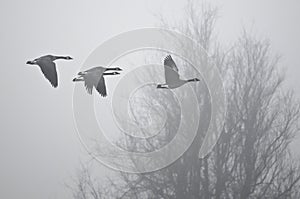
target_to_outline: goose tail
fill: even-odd
[[[84,81],[82,76],[77,76],[79,77],[76,77],[72,80],[73,82]]]

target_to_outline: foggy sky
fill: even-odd
[[[0,108],[1,112],[0,167],[0,198],[12,199],[17,198],[35,199],[44,198],[71,198],[63,183],[73,176],[79,165],[79,160],[86,158],[86,154],[77,137],[73,119],[72,106],[73,78],[90,52],[107,39],[117,34],[134,29],[159,25],[159,21],[155,14],[161,14],[167,18],[180,19],[185,5],[185,0],[164,0],[94,1],[85,1],[57,0],[51,1],[31,0],[25,1],[5,0],[0,2],[0,19],[1,23],[0,38],[1,60],[2,64]],[[293,0],[284,1],[276,0],[261,1],[257,0],[250,1],[230,0],[223,1],[212,0],[215,4],[220,6],[219,19],[217,29],[220,39],[226,43],[234,41],[241,31],[241,27],[252,27],[254,33],[261,37],[268,37],[271,41],[272,49],[283,56],[280,64],[287,69],[286,78],[286,86],[295,90],[299,99],[300,95],[299,79],[300,69],[299,54],[300,50],[299,1]],[[59,89],[53,89],[36,66],[25,65],[26,61],[48,53],[58,55],[71,55],[75,61],[57,61],[59,79]]]

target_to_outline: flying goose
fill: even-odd
[[[58,85],[58,80],[56,68],[54,61],[59,59],[72,60],[73,58],[69,56],[58,56],[50,55],[46,55],[35,59],[31,61],[27,61],[26,64],[33,65],[38,65],[40,68],[45,77],[48,79],[52,86],[56,88]]]
[[[166,83],[164,84],[159,84],[158,83],[157,88],[161,88],[172,89],[177,88],[183,85],[188,82],[190,82],[201,81],[197,78],[190,79],[188,80],[184,80],[180,79],[178,72],[178,69],[176,65],[171,56],[172,55],[169,55],[165,57],[164,61],[164,65],[165,79]]]
[[[82,72],[80,72],[78,73],[78,77],[74,78],[73,81],[73,82],[80,81],[84,81],[86,89],[89,94],[92,94],[93,86],[97,90],[99,94],[103,97],[107,96],[106,88],[105,83],[104,76],[107,75],[117,75],[121,73],[115,71],[123,71],[122,70],[122,69],[118,67],[112,68],[99,67],[95,67]],[[107,71],[113,71],[115,72],[105,72]]]

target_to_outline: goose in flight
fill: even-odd
[[[52,86],[56,88],[58,85],[58,78],[56,69],[56,65],[54,62],[54,61],[59,59],[72,60],[73,58],[69,56],[58,56],[50,55],[46,55],[35,59],[31,61],[27,61],[26,64],[33,65],[38,65],[40,68],[45,77],[48,79]]]
[[[175,63],[170,55],[169,55],[165,57],[164,61],[164,65],[165,79],[166,83],[164,84],[158,84],[157,87],[158,88],[172,89],[177,88],[185,84],[186,83],[190,82],[201,81],[197,78],[190,79],[188,80],[184,80],[180,79],[178,72],[178,69]]]
[[[121,73],[115,71],[123,71],[122,70],[122,69],[118,67],[112,68],[99,67],[95,67],[82,72],[80,72],[78,73],[78,77],[74,78],[73,81],[73,82],[80,81],[84,81],[85,86],[88,93],[91,94],[94,87],[102,97],[108,96],[107,95],[105,83],[104,76],[107,75],[117,75]],[[115,72],[106,72],[108,71],[113,71]]]

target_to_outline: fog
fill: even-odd
[[[80,162],[90,158],[79,141],[75,127],[72,108],[72,97],[74,86],[72,80],[90,53],[104,41],[120,33],[139,28],[160,26],[159,14],[171,21],[181,20],[186,1],[133,0],[127,1],[84,1],[78,2],[66,0],[62,1],[11,1],[5,0],[0,2],[0,16],[1,26],[0,36],[2,57],[1,95],[0,104],[1,111],[0,168],[0,198],[12,199],[17,198],[72,198],[65,184],[80,166]],[[215,0],[211,1],[220,8],[217,30],[220,40],[226,44],[236,39],[243,27],[250,29],[261,38],[265,37],[270,39],[273,52],[282,55],[280,64],[286,72],[285,88],[294,89],[297,96],[300,97],[299,77],[300,28],[298,24],[300,4],[298,1],[242,1],[234,0],[220,1]],[[36,66],[25,65],[26,61],[45,54],[66,55],[74,57],[74,61],[57,61],[57,67],[60,85],[54,90]],[[293,145],[293,150],[296,154],[299,149],[299,141]],[[105,173],[108,168],[98,165]],[[119,81],[118,78],[109,81]]]

